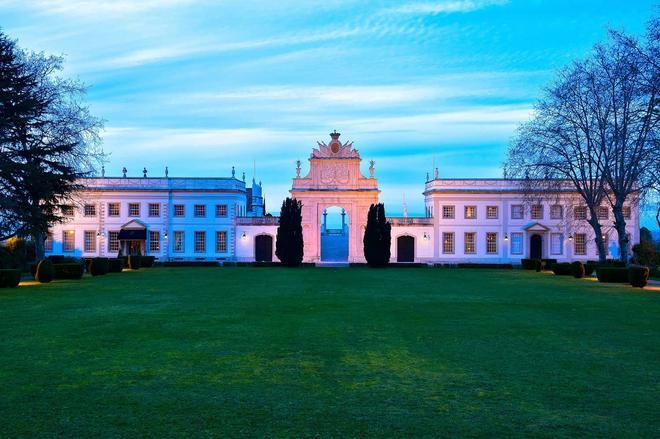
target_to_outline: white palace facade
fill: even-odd
[[[87,257],[137,253],[154,256],[160,261],[276,261],[275,246],[278,217],[266,216],[261,184],[253,181],[249,188],[244,179],[236,178],[233,170],[230,178],[170,178],[134,177],[88,178],[79,182],[83,188],[62,211],[68,220],[53,227],[46,243],[46,253]],[[520,179],[440,179],[436,169],[434,178],[427,178],[423,192],[426,208],[424,217],[387,217],[392,225],[391,262],[448,263],[519,263],[522,258],[545,258],[563,261],[597,259],[597,251],[592,230],[587,221],[588,212],[575,192],[566,187],[557,194],[531,202],[525,197]],[[373,161],[366,176],[361,173],[361,156],[351,143],[342,143],[335,131],[329,143],[319,142],[310,155],[308,172],[303,176],[300,161],[289,193],[303,204],[304,261],[316,263],[331,262],[363,262],[362,241],[369,206],[380,199]],[[603,205],[597,212],[611,258],[619,255],[611,210]],[[636,204],[624,207],[631,243],[639,242],[639,211]],[[325,223],[330,208],[342,209],[342,225],[333,227]]]

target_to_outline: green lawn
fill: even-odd
[[[341,436],[531,435],[536,436],[660,436],[660,293],[526,271],[419,269],[152,268],[95,278],[0,290],[0,437],[51,436]]]

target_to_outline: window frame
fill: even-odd
[[[108,217],[120,217],[121,213],[121,203],[117,202],[109,202],[108,204],[107,202],[108,208]],[[116,213],[113,213],[113,206],[116,206]]]
[[[97,251],[96,238],[96,231],[92,230],[83,230],[83,253],[94,253]],[[89,243],[92,246],[88,246]],[[88,239],[89,236],[89,241]]]
[[[455,254],[455,232],[442,232],[442,254]],[[451,249],[447,251],[447,247],[446,247],[449,242]],[[448,243],[447,239],[447,238],[452,238]]]
[[[551,233],[550,236],[550,254],[553,255],[563,255],[564,253],[564,247],[563,243],[564,243],[563,233]],[[554,245],[554,241],[553,241],[556,237],[558,240],[558,244],[559,248],[558,252],[556,251],[555,250]]]
[[[511,235],[511,240],[510,251],[512,255],[521,255],[524,253],[523,242],[524,244],[523,233],[521,232],[512,232]],[[518,240],[517,245],[519,246],[519,250],[517,252],[514,246],[515,245]]]
[[[493,205],[490,205],[486,206],[486,219],[499,219],[499,206]],[[494,211],[494,215],[491,215],[491,214],[490,210],[493,209]]]
[[[563,206],[559,204],[555,204],[550,207],[550,219],[559,220],[563,219]],[[555,211],[557,208],[559,211],[559,215],[555,215]]]
[[[492,255],[495,254],[495,255],[499,253],[498,239],[497,235],[499,234],[496,232],[486,232],[486,254]]]
[[[52,232],[48,232],[44,240],[44,251],[47,252],[51,252],[53,251],[54,243],[54,237]]]
[[[177,230],[178,231],[173,231],[172,248],[173,253],[184,253],[185,251],[185,231]],[[180,248],[179,248],[178,244],[180,244]],[[178,239],[180,236],[180,240]]]
[[[216,233],[215,252],[218,253],[227,253],[228,249],[228,239],[227,241],[228,234],[226,230],[217,230]],[[224,236],[224,240],[219,239],[222,236]]]
[[[475,232],[464,232],[464,254],[476,254],[477,252],[477,233]],[[472,245],[472,251],[468,250],[468,245]],[[471,243],[468,243],[468,236],[471,236]]]
[[[206,253],[206,231],[197,230],[195,231],[194,232],[194,248],[193,246],[194,253]],[[203,242],[203,247],[200,251],[198,248],[198,239],[199,235],[203,237],[202,244]]]
[[[542,204],[535,204],[530,207],[530,219],[535,220],[543,220],[544,218],[544,205]],[[536,214],[535,213],[535,209],[537,209]]]
[[[75,230],[63,230],[62,232],[63,236],[62,243],[62,251],[65,252],[74,252],[75,250]],[[67,236],[71,236],[71,244],[70,249],[67,245]]]
[[[586,233],[576,233],[574,239],[574,254],[577,255],[586,255],[587,253],[587,240]],[[581,246],[581,251],[578,251],[578,246]]]
[[[228,217],[228,205],[226,204],[216,204],[215,209],[215,214],[216,218],[224,218]],[[222,210],[224,210],[224,214],[223,215]]]
[[[149,233],[149,251],[151,252],[155,252],[157,253],[161,251],[160,235],[160,231],[150,230]],[[154,234],[156,237],[155,241],[154,238]]]
[[[443,205],[442,208],[442,219],[455,219],[455,205]]]
[[[97,213],[96,204],[84,204],[83,211],[84,218],[85,217],[96,217]],[[91,213],[88,213],[88,208],[90,209]]]
[[[520,219],[524,219],[525,215],[524,214],[524,205],[520,204],[512,204],[511,207],[511,219],[518,220]],[[519,208],[519,215],[515,214],[514,212],[518,211]]]
[[[464,208],[464,219],[477,219],[477,206],[475,205],[465,205]],[[468,215],[468,210],[471,210],[469,209],[473,210],[473,215],[469,216]]]
[[[148,203],[148,217],[154,218],[157,217],[161,217],[160,213],[161,209],[160,203]],[[153,213],[152,208],[155,208],[155,213]]]
[[[174,217],[178,218],[185,217],[185,204],[173,204],[173,217]],[[180,213],[178,213],[179,208],[180,209]]]
[[[75,215],[75,207],[72,205],[61,205],[60,207],[60,211],[63,217],[74,217]]]
[[[193,214],[195,218],[206,218],[206,204],[194,204]],[[200,209],[200,213],[198,213],[198,209]]]
[[[574,209],[573,215],[575,220],[587,220],[588,218],[588,211],[587,206],[575,206]]]
[[[121,246],[118,238],[119,234],[119,231],[108,231],[108,252],[117,252],[119,251]],[[117,237],[114,239],[112,238],[113,234]],[[116,244],[116,249],[114,245],[114,244]]]
[[[138,218],[140,217],[141,209],[141,203],[137,202],[131,202],[129,203],[128,204],[128,217],[134,218]],[[132,211],[132,207],[133,209],[136,205],[137,207],[137,214],[133,214]]]

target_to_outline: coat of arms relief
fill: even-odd
[[[326,163],[321,166],[320,175],[320,179],[322,184],[348,184],[350,180],[350,174],[348,166],[346,163]]]

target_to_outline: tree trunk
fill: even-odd
[[[656,221],[658,225],[659,229],[660,227],[660,204],[656,212]]]
[[[629,240],[626,231],[626,225],[625,218],[623,212],[623,202],[616,202],[613,207],[613,211],[615,219],[614,224],[616,230],[618,235],[618,239],[619,251],[620,260],[627,263],[629,258],[629,252],[628,248]]]
[[[602,229],[597,216],[595,209],[590,208],[590,217],[588,221],[594,231],[595,235],[595,241],[597,246],[599,258],[599,262],[604,263],[606,260],[606,251],[603,239],[602,238]]]
[[[35,254],[36,262],[40,261],[40,260],[44,259],[45,255],[45,248],[44,235],[39,232],[32,234],[32,238],[34,242],[35,248]]]

